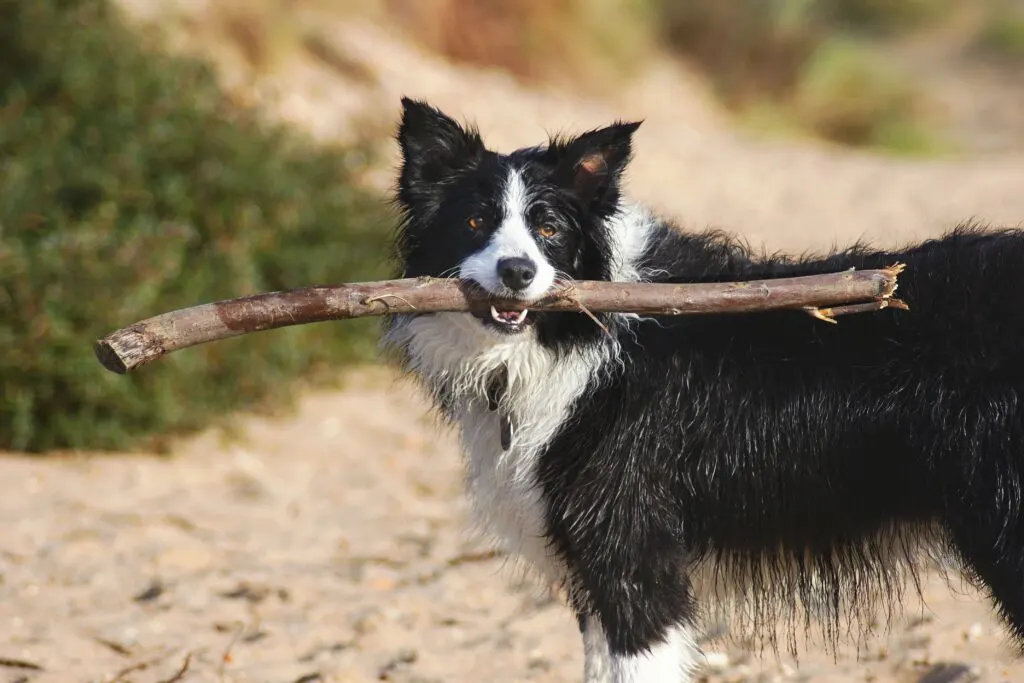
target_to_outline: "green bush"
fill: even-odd
[[[985,53],[1016,61],[1024,60],[1024,11],[1017,7],[1005,6],[994,9],[979,37],[978,42]]]
[[[940,14],[950,0],[694,0],[685,2],[655,0],[658,25],[667,44],[707,70],[727,102],[741,105],[767,98],[783,97],[798,87],[805,66],[823,44],[848,35],[861,37],[898,34],[909,31]]]
[[[789,0],[695,0],[691,2],[676,2],[672,0],[655,0],[657,7],[657,22],[662,38],[671,49],[685,56],[706,71],[724,101],[732,107],[746,106],[790,92],[796,84],[800,69],[822,39],[823,32],[819,26],[810,20],[808,3]]]
[[[813,0],[813,4],[818,4],[816,10],[827,22],[835,27],[885,35],[899,35],[940,21],[949,16],[956,3],[952,0]]]
[[[908,76],[891,67],[877,48],[882,39],[907,34],[941,17],[950,0],[694,0],[684,3],[671,0],[655,0],[662,37],[670,48],[692,60],[708,74],[723,101],[746,121],[762,129],[787,130],[799,129],[844,145],[874,147],[905,154],[932,154],[944,147],[936,134],[930,133],[924,94]]]
[[[103,370],[93,356],[92,343],[98,337],[149,315],[206,301],[304,285],[377,278],[384,272],[388,215],[381,200],[352,187],[353,171],[365,160],[359,151],[320,148],[299,134],[232,105],[204,64],[147,51],[106,0],[0,0],[0,403],[0,448],[33,451],[61,448],[114,449],[154,445],[160,436],[200,428],[228,410],[287,402],[290,381],[372,353],[372,320],[316,325],[262,333],[183,351],[125,377]]]
[[[896,69],[886,60],[855,41],[834,38],[822,44],[805,66],[790,105],[796,118],[809,130],[826,139],[849,145],[884,148],[895,152],[927,154],[939,150],[938,140],[929,134],[924,114],[926,98],[910,78]]]

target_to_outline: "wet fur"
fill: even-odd
[[[988,591],[1017,644],[1024,643],[1024,299],[1024,233],[962,225],[943,237],[901,250],[876,250],[862,244],[820,256],[761,255],[725,233],[683,231],[622,199],[619,187],[635,125],[623,124],[504,156],[487,151],[475,131],[461,127],[429,106],[407,100],[399,140],[404,155],[397,196],[402,215],[396,243],[401,276],[445,275],[481,246],[464,228],[466,215],[493,208],[503,174],[518,168],[537,193],[542,220],[560,220],[568,238],[543,254],[566,278],[698,283],[779,277],[908,264],[897,291],[911,309],[856,315],[830,326],[800,312],[642,318],[613,314],[599,315],[612,339],[581,313],[543,313],[523,339],[502,341],[470,317],[400,316],[386,322],[386,345],[431,394],[445,419],[459,427],[473,468],[511,467],[510,471],[474,493],[484,524],[549,578],[563,582],[582,624],[597,623],[614,666],[634,667],[631,674],[594,674],[590,680],[634,680],[643,669],[636,658],[671,637],[679,642],[680,681],[685,679],[695,622],[724,609],[744,634],[760,635],[774,648],[781,625],[790,648],[798,628],[817,624],[829,644],[884,624],[926,567],[957,568]],[[488,410],[487,385],[502,365],[513,369],[501,400],[526,424],[526,440],[506,454],[496,447],[494,412]],[[579,170],[595,153],[605,165],[598,179]],[[591,630],[587,652],[599,650]]]

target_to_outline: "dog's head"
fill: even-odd
[[[432,106],[403,97],[403,113],[398,135],[402,158],[396,198],[403,217],[398,242],[403,277],[454,277],[474,283],[497,297],[531,302],[548,295],[561,279],[610,279],[613,246],[605,221],[619,209],[621,175],[631,155],[631,137],[640,123],[621,123],[573,137],[551,140],[548,145],[501,154],[487,149],[475,129],[465,127]],[[478,316],[484,325],[499,334],[517,334],[545,317],[532,311],[502,311],[500,305]]]

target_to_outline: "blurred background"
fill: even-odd
[[[137,467],[175,467],[160,500],[190,495],[188,469],[234,472],[238,447],[268,468],[278,449],[319,469],[325,460],[385,469],[366,474],[366,490],[404,488],[444,500],[431,543],[461,534],[457,497],[458,465],[452,444],[417,422],[422,408],[387,395],[388,380],[350,379],[375,363],[375,320],[311,326],[267,333],[184,351],[126,378],[103,371],[92,356],[91,340],[152,314],[215,299],[312,284],[372,279],[388,276],[395,127],[401,94],[429,99],[459,119],[478,123],[489,144],[504,149],[621,118],[644,119],[630,176],[631,193],[694,228],[725,226],[771,248],[818,249],[859,237],[897,241],[934,234],[966,218],[1017,225],[1024,217],[1024,0],[0,0],[0,439],[3,510],[25,573],[60,575],[61,560],[41,552],[78,513],[59,506],[84,480],[67,462],[103,462],[88,481],[137,511],[159,498],[126,473]],[[529,674],[537,680],[564,680],[577,664],[570,622],[558,622],[568,655]],[[13,644],[27,623],[43,624],[51,615],[25,596],[9,603]],[[439,459],[430,475],[443,493],[421,493],[410,475],[426,450]],[[177,465],[141,465],[121,453],[177,457]],[[91,558],[97,577],[121,572],[97,548]],[[530,657],[518,644],[509,651],[510,681]],[[107,625],[153,617],[110,607]],[[374,512],[362,506],[345,523],[373,528]],[[150,532],[118,523],[104,532],[123,538]],[[490,665],[496,661],[493,637],[475,655]],[[378,532],[384,540],[410,520],[390,519]],[[377,431],[359,431],[367,410],[376,410]],[[39,634],[26,641],[46,651],[56,636]],[[320,527],[345,524],[325,507]],[[231,520],[251,536],[260,532],[243,516]],[[928,662],[908,665],[916,677],[930,671]],[[336,680],[361,680],[358,664]],[[405,635],[412,639],[429,626],[416,622]],[[499,577],[488,590],[511,596]],[[332,487],[344,490],[348,477],[341,471]],[[253,444],[254,428],[272,448]],[[169,626],[181,641],[190,629]],[[450,671],[442,680],[472,680]],[[73,661],[95,661],[82,649]]]

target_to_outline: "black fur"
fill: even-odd
[[[554,544],[576,569],[575,594],[581,606],[602,616],[624,652],[640,648],[692,608],[686,569],[707,561],[745,594],[754,626],[766,629],[798,600],[823,620],[827,637],[839,636],[839,619],[863,613],[870,621],[876,600],[898,599],[904,578],[914,579],[917,562],[911,536],[925,534],[935,543],[950,541],[967,568],[988,587],[1017,639],[1024,636],[1024,544],[1021,496],[1024,455],[1024,315],[1020,293],[1024,287],[1024,235],[1016,231],[985,232],[964,226],[942,239],[897,253],[852,249],[819,259],[756,258],[721,235],[680,235],[666,230],[648,252],[648,265],[669,273],[663,280],[685,282],[757,279],[907,263],[898,292],[911,308],[846,317],[829,326],[798,312],[667,318],[640,323],[621,338],[625,367],[595,387],[545,454],[541,472]]]
[[[619,362],[599,374],[540,458],[538,477],[545,503],[550,542],[569,569],[568,589],[579,616],[596,615],[604,626],[613,653],[639,653],[659,641],[670,626],[695,620],[702,608],[695,588],[699,571],[736,590],[746,624],[765,634],[779,621],[818,617],[829,640],[837,640],[847,619],[871,628],[877,613],[899,604],[905,580],[915,584],[929,548],[948,553],[989,592],[1019,645],[1024,641],[1024,232],[962,226],[944,237],[895,252],[857,246],[820,257],[762,256],[719,232],[686,233],[663,223],[652,232],[641,266],[651,281],[702,282],[768,278],[907,264],[897,293],[911,308],[844,317],[832,326],[799,312],[649,318],[624,324],[602,317],[617,337]],[[485,150],[478,136],[424,105],[406,100],[401,140],[404,164],[399,186],[401,275],[448,274],[487,233],[469,234],[462,226],[471,213],[493,211],[494,180],[509,163],[524,169],[542,191],[536,221],[559,221],[566,238],[545,253],[568,278],[608,279],[610,246],[605,224],[619,204],[619,177],[628,162],[631,123],[503,156]],[[540,343],[560,352],[607,342],[592,321],[578,313],[538,315]]]

